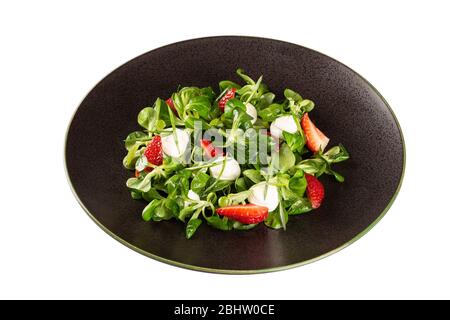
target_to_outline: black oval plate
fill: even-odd
[[[66,168],[74,192],[83,208],[100,227],[117,240],[140,253],[163,262],[195,270],[224,273],[254,273],[280,270],[309,263],[338,251],[367,233],[384,215],[392,203],[400,187],[405,167],[405,149],[400,127],[391,109],[376,89],[358,74],[336,60],[317,52],[294,44],[261,38],[227,36],[197,39],[173,44],[151,51],[132,60],[115,70],[95,86],[80,105],[69,127],[66,144]],[[222,232],[203,225],[191,240],[185,240],[184,225],[173,221],[148,224],[141,219],[141,212],[146,203],[132,200],[124,183],[131,174],[122,167],[122,159],[125,154],[123,140],[128,133],[139,129],[135,118],[142,107],[151,105],[157,97],[167,98],[179,85],[214,86],[222,79],[238,80],[235,75],[236,67],[241,67],[254,77],[263,74],[265,81],[279,97],[286,86],[317,103],[313,116],[316,123],[331,139],[330,146],[342,142],[350,152],[351,159],[335,167],[346,177],[345,183],[340,184],[327,177],[323,179],[327,196],[319,209],[301,216],[291,217],[286,231],[271,230],[262,225],[250,231]]]

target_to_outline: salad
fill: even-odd
[[[210,87],[181,87],[166,100],[158,98],[152,107],[145,107],[138,115],[137,120],[142,129],[129,134],[125,140],[126,155],[122,162],[125,168],[133,171],[134,176],[126,182],[132,198],[148,203],[141,214],[144,221],[155,221],[175,219],[185,224],[186,238],[191,238],[203,223],[221,230],[248,230],[263,222],[266,227],[275,229],[286,228],[290,216],[300,215],[320,207],[325,195],[325,189],[319,178],[324,174],[333,176],[338,182],[344,182],[344,177],[332,169],[332,164],[347,160],[350,156],[342,144],[327,149],[329,138],[311,121],[310,114],[315,106],[314,102],[289,89],[285,89],[282,99],[277,99],[260,77],[256,81],[239,69],[236,74],[243,80],[243,85],[228,80],[220,81],[218,94]]]

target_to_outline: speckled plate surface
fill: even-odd
[[[405,149],[400,127],[391,109],[376,89],[358,74],[332,58],[312,50],[293,44],[268,39],[245,37],[214,37],[191,40],[166,46],[149,52],[130,61],[115,70],[94,87],[78,108],[69,127],[66,144],[66,168],[71,185],[79,202],[92,219],[105,231],[117,240],[140,253],[163,262],[196,270],[225,273],[254,273],[280,270],[309,263],[342,249],[369,231],[387,212],[400,188],[405,166]],[[263,73],[265,81],[275,93],[281,94],[284,88],[288,87],[315,101],[314,120],[330,139],[332,145],[342,142],[351,154],[351,159],[335,166],[346,178],[346,183],[340,184],[327,177],[322,179],[326,189],[326,197],[322,206],[311,213],[290,218],[287,231],[277,231],[260,226],[250,231],[223,232],[203,225],[192,240],[185,240],[183,225],[174,221],[155,223],[145,223],[140,215],[145,203],[131,199],[125,183],[130,174],[121,166],[124,155],[123,140],[127,134],[137,129],[136,116],[143,106],[151,106],[156,97],[167,97],[180,85],[213,86],[223,79],[237,80],[235,74],[236,67],[242,67],[255,78]]]

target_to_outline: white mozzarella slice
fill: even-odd
[[[282,132],[285,131],[291,133],[295,133],[298,129],[295,121],[293,117],[294,116],[289,115],[287,116],[281,116],[271,123],[270,130],[271,136],[275,138],[276,139],[282,139],[283,137]]]
[[[163,152],[167,155],[172,157],[177,158],[184,154],[187,148],[190,141],[189,135],[183,130],[176,128],[175,131],[169,134],[162,134],[161,139]],[[175,134],[177,138],[178,142],[176,144]]]
[[[210,172],[213,177],[217,179],[224,180],[236,180],[240,176],[241,172],[240,165],[235,159],[231,157],[227,157],[225,162],[225,157],[221,156],[214,163],[221,163],[210,167]],[[221,171],[223,174],[220,175]],[[223,172],[222,171],[223,167]]]
[[[197,201],[200,201],[200,199],[199,195],[195,192],[191,190],[189,190],[187,196],[189,199]]]
[[[261,182],[251,187],[250,190],[251,191],[249,196],[248,201],[253,204],[267,207],[270,213],[278,207],[279,203],[279,199],[277,187],[269,185],[265,182]],[[266,191],[266,184],[267,186],[267,194]]]

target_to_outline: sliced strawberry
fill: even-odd
[[[146,157],[149,163],[159,166],[163,163],[163,155],[161,137],[157,135],[150,142],[147,146],[144,152],[144,154]]]
[[[301,126],[305,133],[307,142],[307,146],[312,152],[316,152],[320,150],[324,150],[327,145],[330,139],[324,135],[314,124],[310,119],[306,112],[301,119]]]
[[[259,223],[265,220],[268,216],[268,208],[263,206],[259,206],[251,204],[246,204],[244,205],[238,205],[219,208],[216,210],[217,214],[221,215],[245,224],[254,224]]]
[[[154,170],[153,169],[152,167],[147,167],[143,169],[145,170],[144,171],[148,173],[149,173]],[[138,178],[139,178],[141,173],[137,170],[135,170],[135,177]]]
[[[166,103],[170,108],[175,115],[178,116],[178,113],[174,105],[173,99],[171,98],[169,98],[165,101]]]
[[[225,106],[227,102],[235,97],[236,89],[237,88],[232,88],[228,90],[223,97],[219,100],[218,105],[222,112],[224,112]]]
[[[305,173],[305,177],[307,181],[307,190],[306,190],[308,198],[311,202],[312,208],[317,209],[315,208],[321,207],[320,206],[325,195],[325,190],[323,185],[319,180],[319,179],[314,176]]]
[[[200,140],[201,146],[204,151],[207,158],[213,158],[217,156],[218,155],[223,155],[223,150],[219,148],[214,147],[213,143],[209,140],[205,139]]]

